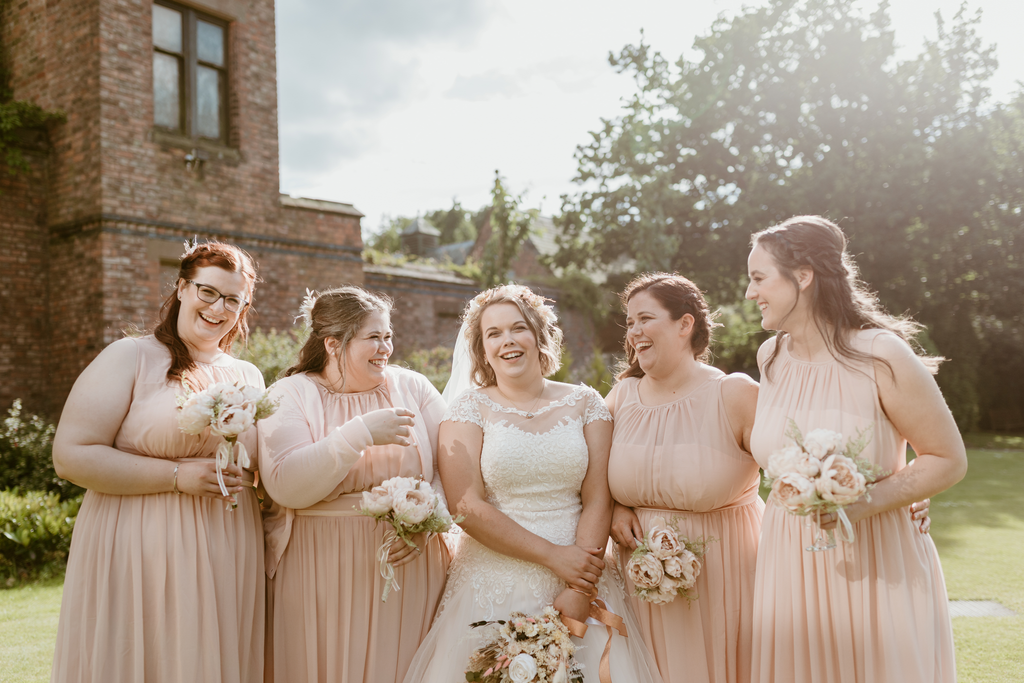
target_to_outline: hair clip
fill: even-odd
[[[305,297],[299,309],[300,313],[296,316],[296,320],[301,317],[304,321],[307,328],[311,330],[313,326],[313,317],[312,315],[314,306],[318,298],[318,293],[307,288]]]
[[[184,243],[184,252],[180,259],[183,260],[193,254],[197,250],[198,246],[198,237],[194,236],[191,243],[186,239]]]

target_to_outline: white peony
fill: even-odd
[[[419,524],[427,519],[434,512],[434,496],[430,493],[426,493],[417,489],[404,489],[393,492],[393,506],[396,522],[411,526]]]
[[[848,505],[861,497],[866,491],[866,478],[858,470],[855,463],[844,455],[836,454],[829,457],[823,461],[821,474],[815,485],[821,498],[840,506]]]
[[[790,511],[797,512],[815,501],[816,493],[813,481],[794,472],[790,472],[781,475],[772,485],[772,493],[778,503]]]
[[[362,492],[362,502],[361,507],[363,511],[375,516],[379,516],[387,514],[392,509],[392,495],[384,486],[377,486],[371,490]]]
[[[788,446],[774,452],[769,456],[768,465],[765,472],[768,477],[772,479],[777,479],[785,473],[795,471],[797,462],[806,457],[806,455],[803,450],[796,446]]]
[[[537,664],[533,657],[524,653],[514,657],[509,665],[508,674],[513,683],[529,683],[535,680],[538,672]]]
[[[382,484],[382,486],[389,490],[393,496],[402,491],[416,489],[418,485],[417,480],[410,477],[399,477],[401,476],[385,480]]]
[[[247,430],[254,424],[254,414],[240,405],[225,406],[221,411],[216,421],[212,426],[212,431],[220,436],[229,437],[235,437]]]
[[[792,463],[793,468],[792,471],[809,479],[813,479],[819,475],[822,468],[822,462],[813,456],[806,455]]]
[[[214,416],[212,408],[207,401],[202,400],[202,394],[193,394],[183,405],[178,417],[179,428],[186,434],[199,434],[213,422]]]
[[[681,570],[677,577],[680,587],[687,589],[692,588],[695,584],[697,576],[700,574],[701,565],[700,560],[694,553],[684,548],[678,557],[669,559],[678,561],[681,566]]]
[[[661,561],[651,553],[646,553],[634,558],[631,558],[627,564],[627,574],[630,579],[639,589],[657,589],[664,579],[664,569]]]
[[[660,560],[663,560],[671,556],[676,555],[681,547],[677,534],[673,529],[666,527],[656,527],[651,529],[649,536],[649,541],[648,546],[652,554]]]
[[[803,441],[804,449],[811,455],[821,460],[830,455],[836,452],[841,448],[843,440],[843,435],[833,431],[819,428],[811,431],[803,437]]]

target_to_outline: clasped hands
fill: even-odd
[[[597,593],[597,585],[605,566],[603,548],[586,548],[574,545],[568,546],[557,546],[550,559],[548,567],[566,583],[567,588],[556,597],[553,605],[559,612],[580,622],[585,622],[590,612],[590,602]]]

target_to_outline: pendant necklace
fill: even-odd
[[[532,419],[535,415],[534,411],[541,398],[546,387],[546,382],[540,393],[528,411],[523,411],[519,409],[517,404],[513,401],[501,390],[499,386],[495,382],[495,387],[503,398],[511,404],[515,410],[526,413],[525,417],[528,419]]]

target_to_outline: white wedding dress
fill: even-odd
[[[580,489],[588,468],[588,450],[582,429],[593,420],[612,420],[601,396],[590,387],[573,387],[566,396],[530,413],[504,407],[477,390],[465,391],[448,409],[443,420],[472,423],[482,428],[484,436],[480,464],[488,502],[531,532],[559,545],[573,545],[582,509]],[[449,570],[446,588],[430,631],[419,648],[405,678],[405,683],[463,683],[470,654],[482,644],[472,622],[507,618],[510,612],[540,613],[566,586],[556,574],[542,566],[494,552],[463,532]],[[609,557],[597,591],[610,610],[624,619],[629,637],[614,634],[610,656],[612,679],[615,683],[660,683],[655,660],[643,644],[637,622],[626,601],[622,579]],[[584,639],[574,639],[587,683],[597,683],[600,660],[608,637],[606,627],[591,619]]]

